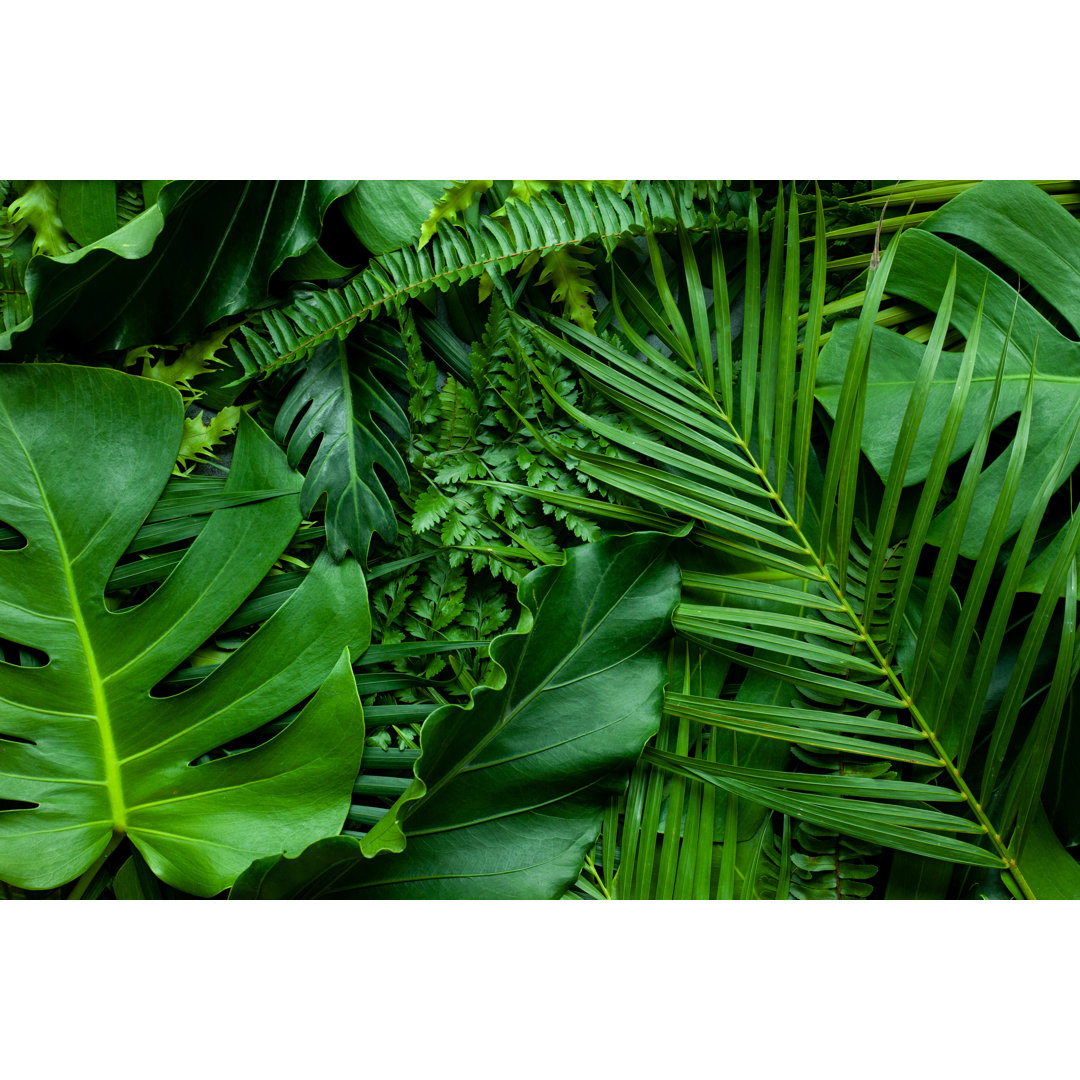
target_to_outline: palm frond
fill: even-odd
[[[578,458],[580,471],[688,523],[694,570],[687,572],[673,624],[690,644],[714,653],[727,668],[726,686],[703,694],[670,688],[665,704],[675,736],[647,751],[643,766],[718,789],[719,798],[770,809],[834,836],[956,864],[1004,870],[1022,895],[1034,895],[1022,871],[1022,843],[1033,819],[1071,674],[1077,668],[1075,554],[1080,541],[1080,514],[1074,516],[1028,630],[991,730],[979,731],[979,720],[1035,529],[1070,460],[1068,446],[1030,507],[1004,576],[995,575],[1024,455],[1032,400],[1030,383],[1021,423],[1007,451],[1010,481],[999,491],[964,600],[949,587],[970,521],[993,421],[993,407],[970,438],[966,472],[951,506],[930,579],[920,578],[933,512],[941,504],[975,368],[982,310],[978,303],[913,520],[900,525],[900,482],[887,486],[880,511],[865,521],[856,506],[869,366],[877,315],[898,245],[891,242],[872,275],[831,412],[834,418],[827,459],[820,468],[808,436],[825,258],[819,209],[815,232],[810,328],[795,394],[794,335],[799,299],[790,251],[800,243],[795,204],[774,219],[761,326],[747,313],[738,386],[728,388],[722,337],[732,325],[722,289],[705,299],[697,269],[702,254],[718,276],[725,257],[719,232],[693,243],[681,236],[682,267],[668,278],[654,233],[646,230],[659,305],[620,276],[612,299],[617,321],[603,338],[556,318],[543,327],[516,316],[519,332],[576,365],[587,380],[653,434],[642,435],[592,420],[535,372],[546,393],[599,435],[636,452],[638,462]],[[934,379],[952,305],[955,270],[938,301],[937,318],[893,456],[893,469],[903,477],[918,426],[920,397]],[[759,769],[708,751],[732,738],[772,739],[813,770]],[[1031,685],[1035,659],[1052,633],[1060,636],[1058,672],[1047,691]],[[658,783],[653,772],[643,784],[639,834],[654,837]],[[751,212],[746,255],[748,294],[754,295],[760,244],[755,213]],[[739,701],[738,686],[750,678],[776,688],[774,701]],[[963,710],[951,706],[964,674],[972,678]],[[679,880],[670,858],[658,880],[666,888]],[[655,335],[647,340],[632,329],[631,310]],[[720,875],[730,895],[733,865],[729,859]],[[1000,387],[1009,335],[1006,331],[995,387]],[[871,764],[852,775],[837,760]],[[681,844],[694,847],[686,812]],[[942,801],[956,804],[957,814],[935,808]],[[988,619],[982,640],[972,630]]]

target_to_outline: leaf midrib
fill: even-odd
[[[1080,376],[1051,375],[1040,373],[1036,371],[1034,377],[1035,383],[1060,383],[1073,384],[1080,383]],[[874,387],[892,387],[911,388],[911,380],[881,380],[875,379],[870,381],[870,385]],[[1029,377],[1029,373],[1006,374],[1002,376],[1002,382],[1019,381],[1027,384]],[[930,382],[930,387],[939,386],[952,388],[956,380],[944,379],[935,379]],[[996,376],[989,374],[984,376],[972,376],[971,383],[994,383]],[[818,388],[819,392],[834,389],[830,386]]]
[[[1025,895],[1034,898],[1013,853],[995,828],[958,767],[945,752],[936,734],[907,690],[893,666],[881,652],[873,635],[848,601],[846,592],[836,581],[827,566],[827,560],[810,542],[799,524],[791,515],[783,499],[766,476],[742,434],[712,393],[707,391],[718,413],[729,426],[766,491],[783,516],[784,524],[792,529],[808,555],[816,564],[817,576],[832,592],[847,614],[853,626],[859,633],[872,657],[907,709],[912,719],[929,741],[941,764],[1001,859]]]
[[[22,440],[5,406],[0,402],[6,420],[14,438],[22,452],[39,491],[41,502],[56,541],[75,626],[84,655],[94,706],[94,716],[102,746],[104,781],[108,794],[115,832],[126,832],[126,814],[123,795],[122,779],[107,699],[72,571],[73,564],[43,484],[29,452]]]

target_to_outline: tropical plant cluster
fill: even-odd
[[[1080,726],[1077,730],[1080,373],[1080,187],[1075,182],[380,181],[0,181],[0,899],[1019,899],[1080,897]]]

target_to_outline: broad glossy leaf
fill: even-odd
[[[353,181],[172,181],[163,187],[156,202],[128,224],[75,251],[57,257],[35,256],[27,266],[25,287],[33,313],[0,337],[0,349],[37,349],[47,340],[116,350],[150,342],[164,344],[191,341],[214,320],[251,308],[266,298],[269,277],[286,259],[303,253],[316,242],[327,206],[350,189]]]
[[[1034,822],[1021,854],[1020,861],[1021,869],[1038,899],[1080,899],[1080,863],[1066,850],[1057,837],[1044,810],[1039,806],[1036,811]]]
[[[356,236],[374,256],[419,243],[423,225],[430,215],[433,207],[449,185],[449,181],[427,180],[360,180],[341,204],[343,215]]]
[[[115,180],[58,180],[60,214],[67,232],[81,245],[90,244],[116,230],[118,224],[117,215],[117,186]]]
[[[0,811],[0,879],[29,889],[53,888],[84,873],[119,832],[128,836],[157,876],[188,893],[206,896],[222,891],[256,856],[295,850],[341,828],[362,750],[364,724],[348,657],[366,648],[371,633],[363,575],[353,560],[337,565],[324,554],[282,608],[207,678],[183,692],[157,697],[152,691],[232,615],[271,568],[299,525],[298,478],[279,449],[245,416],[224,492],[278,489],[290,494],[214,511],[176,567],[148,599],[126,610],[110,610],[103,593],[115,566],[166,485],[181,436],[183,403],[175,389],[110,370],[50,365],[0,366],[0,518],[27,539],[24,548],[0,551],[0,636],[45,653],[45,666],[0,665],[0,799],[28,805]],[[194,765],[195,760],[282,715],[316,694],[282,733],[252,750]]]
[[[644,532],[568,550],[564,567],[544,567],[527,576],[518,593],[528,613],[520,630],[496,638],[490,653],[506,676],[500,688],[483,687],[476,692],[471,707],[443,706],[425,722],[413,784],[362,842],[336,837],[316,844],[299,857],[259,862],[236,883],[233,898],[544,898],[560,896],[577,877],[585,855],[598,834],[610,796],[621,790],[646,740],[658,729],[666,670],[660,648],[678,592],[678,571],[666,554],[670,538]]]
[[[973,447],[991,400],[998,361],[1008,336],[1005,371],[994,422],[999,425],[1022,409],[1030,373],[1034,365],[1034,408],[1028,447],[1005,538],[1018,531],[1041,480],[1052,467],[1080,413],[1080,345],[1052,324],[1005,280],[937,234],[956,235],[980,245],[1023,276],[1076,330],[1080,323],[1080,223],[1039,189],[1024,181],[987,181],[963,193],[901,239],[887,290],[936,311],[955,262],[958,283],[950,322],[968,336],[985,285],[985,306],[972,385],[951,459],[956,461]],[[926,346],[880,327],[873,334],[862,448],[878,473],[887,479],[902,420]],[[960,353],[945,352],[935,371],[904,483],[924,481],[960,367]],[[963,556],[974,558],[987,531],[1010,458],[1006,452],[985,466],[960,548]],[[846,360],[855,330],[853,322],[839,325],[821,354],[816,397],[834,413]],[[1080,461],[1080,442],[1075,442],[1067,465],[1070,470]],[[940,543],[944,522],[939,518],[930,537]]]
[[[893,855],[884,900],[944,900],[949,898],[949,887],[954,868],[946,862],[897,850]]]

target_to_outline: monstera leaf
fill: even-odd
[[[1005,536],[1016,534],[1035,500],[1040,484],[1065,448],[1068,471],[1080,461],[1080,438],[1069,441],[1080,419],[1080,232],[1080,223],[1043,191],[1026,181],[987,181],[960,194],[914,229],[900,237],[887,292],[937,310],[955,265],[956,281],[950,324],[970,339],[980,301],[983,311],[974,371],[951,458],[954,462],[972,450],[993,397],[999,358],[1004,354],[1006,363],[993,418],[996,426],[1021,413],[1030,378],[1035,396],[1030,436]],[[903,420],[927,347],[894,331],[875,328],[870,352],[862,449],[880,476],[887,480]],[[904,479],[905,486],[926,480],[962,364],[962,351],[942,352],[931,381]],[[982,471],[960,550],[968,558],[976,557],[990,524],[1009,464],[1009,452],[1000,452]],[[816,397],[834,415],[841,395],[846,362],[857,332],[855,321],[839,325],[820,356]],[[1052,320],[1009,282],[948,240],[948,235],[976,245],[1022,276],[1055,312]],[[944,512],[930,538],[940,544],[944,531]]]
[[[327,498],[326,521],[328,547],[337,560],[351,550],[360,560],[366,560],[372,534],[376,530],[390,543],[396,538],[397,527],[393,507],[374,466],[378,463],[401,489],[408,489],[408,473],[398,451],[378,420],[399,440],[409,434],[408,419],[370,367],[362,370],[350,361],[344,344],[336,341],[320,346],[314,353],[280,409],[275,424],[275,437],[287,443],[290,464],[296,465],[317,441],[319,446],[301,492],[301,510],[307,515],[324,492]]]
[[[163,186],[157,201],[129,223],[72,252],[54,257],[36,255],[27,266],[25,287],[31,313],[0,337],[0,349],[31,349],[63,341],[105,349],[119,349],[152,342],[166,344],[191,341],[215,320],[255,306],[266,298],[269,277],[287,259],[302,254],[316,243],[327,206],[350,189],[353,181],[173,181]]]
[[[268,572],[300,524],[297,477],[278,448],[244,416],[225,492],[284,491],[288,494],[216,511],[166,580],[142,604],[113,610],[104,596],[109,576],[166,484],[181,439],[183,405],[174,388],[109,370],[52,365],[0,366],[0,519],[26,538],[23,548],[0,551],[0,635],[46,661],[40,666],[0,666],[0,879],[24,888],[49,890],[84,873],[125,835],[157,876],[187,893],[208,897],[226,888],[253,859],[276,852],[294,852],[341,829],[362,751],[364,723],[348,658],[368,645],[370,629],[363,576],[358,564],[321,557],[289,600],[208,677],[184,692],[158,697],[153,689],[223,624]],[[194,764],[198,759],[278,717],[315,694],[283,732],[250,750]]]
[[[350,837],[333,837],[315,844],[296,859],[269,858],[253,865],[238,881],[230,898],[541,899],[561,896],[577,876],[612,795],[621,791],[644,745],[659,726],[663,685],[667,678],[663,641],[679,590],[678,570],[666,553],[671,537],[641,532],[568,550],[565,567],[544,567],[527,576],[518,593],[527,613],[520,629],[497,638],[490,651],[504,676],[501,687],[478,689],[470,707],[443,706],[426,720],[413,783],[360,843]]]

